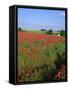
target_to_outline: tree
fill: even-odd
[[[53,34],[53,30],[51,29],[47,31],[47,34],[52,35]]]
[[[22,31],[22,28],[20,28],[17,30]]]
[[[46,29],[41,29],[41,31],[46,31]]]
[[[61,30],[60,33],[61,36],[64,36],[65,35],[65,31],[63,30]]]

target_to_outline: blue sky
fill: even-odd
[[[22,8],[18,8],[18,28],[21,27],[22,29],[33,30],[48,29],[53,29],[55,31],[63,29],[65,30],[65,11],[57,10],[45,10],[41,9],[43,10],[39,9],[32,9]]]

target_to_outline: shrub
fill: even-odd
[[[61,30],[60,35],[63,36],[65,35],[65,31],[63,30]]]
[[[20,28],[17,30],[22,31],[22,28]]]
[[[53,30],[51,29],[49,30],[48,30],[46,34],[52,35],[53,34]]]
[[[41,31],[46,31],[46,29],[41,29]]]

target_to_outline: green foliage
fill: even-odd
[[[39,34],[46,34],[47,30],[46,31],[36,30],[26,30],[30,32],[35,32]]]
[[[43,39],[42,41],[40,40],[38,41],[31,41],[31,43],[27,42],[28,41],[23,41],[22,45],[21,45],[18,47],[25,48],[32,48],[40,46],[43,42]]]
[[[62,64],[65,64],[65,53],[60,54],[62,55],[58,54],[58,58],[56,59],[55,64],[57,69],[60,69]]]
[[[41,31],[46,31],[46,29],[41,29]]]
[[[19,71],[18,80],[20,82],[35,81],[51,80],[54,80],[55,74],[58,68],[57,68],[60,63],[64,63],[63,58],[64,55],[63,54],[65,47],[66,46],[62,43],[60,43],[52,45],[44,46],[38,51],[40,52],[32,52],[31,50],[32,48],[29,48],[29,52],[30,51],[32,55],[30,56],[29,56],[26,54],[22,52],[18,52],[18,73]],[[39,43],[35,42],[34,45],[35,43],[34,47],[40,44],[40,41]],[[24,48],[26,47],[25,42],[24,47]],[[33,45],[31,46],[33,47]]]
[[[18,28],[18,30],[22,32],[26,32],[26,30],[21,29],[23,28]]]
[[[22,31],[22,28],[18,28],[19,31]]]
[[[46,34],[51,35],[53,34],[53,30],[51,29],[49,30],[48,30]]]
[[[63,30],[61,30],[60,34],[61,36],[65,36],[65,31]]]

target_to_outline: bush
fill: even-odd
[[[52,35],[53,34],[53,30],[51,29],[52,30],[48,30],[46,34]]]
[[[26,32],[26,30],[24,30],[21,28],[20,28],[17,30],[24,32]]]
[[[63,30],[61,30],[60,35],[63,36],[65,35],[65,31]]]
[[[46,29],[41,29],[41,31],[46,31]]]
[[[17,30],[22,31],[22,28],[20,28]]]

